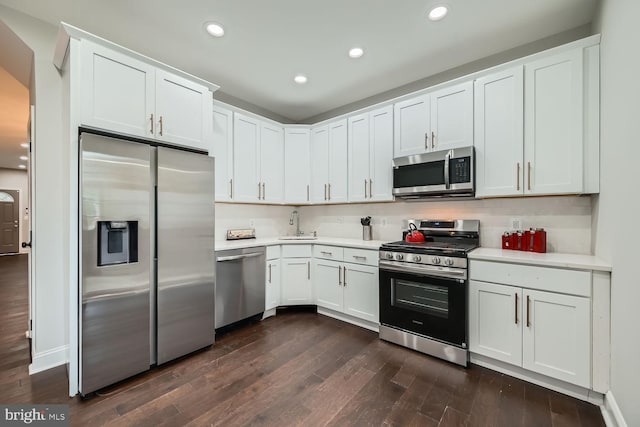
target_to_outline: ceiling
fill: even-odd
[[[443,3],[435,0],[191,0],[187,2],[176,0],[0,0],[3,4],[56,25],[61,20],[222,86],[220,98],[233,97],[252,103],[292,122],[303,122],[308,118],[484,57],[491,55],[589,23],[598,0],[444,0],[450,7],[450,14],[440,22],[428,22],[425,15],[433,5]],[[205,21],[215,21],[224,25],[227,34],[221,38],[211,38],[204,30]],[[348,58],[347,51],[354,46],[364,47],[365,55],[356,60]],[[295,73],[304,73],[310,79],[306,85],[298,85],[292,81]]]
[[[28,141],[29,99],[29,90],[17,80],[5,69],[0,66],[0,111],[0,168],[18,169],[20,164],[27,165],[28,162],[20,160],[20,156],[28,155],[28,150],[19,145]]]

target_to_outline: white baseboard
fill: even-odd
[[[32,362],[29,366],[29,374],[32,375],[67,363],[68,359],[68,346],[65,345],[34,355]]]
[[[276,308],[271,308],[273,309],[266,310],[264,311],[262,319],[263,320],[269,317],[276,315]]]
[[[628,427],[628,426],[616,401],[611,391],[608,391],[605,396],[604,400],[604,404],[601,406],[601,410],[603,418],[607,427]]]
[[[342,313],[337,312],[323,307],[318,306],[317,309],[318,314],[320,314],[340,320],[375,332],[379,332],[379,324],[370,322],[366,320],[361,319]]]

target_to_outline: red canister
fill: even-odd
[[[531,228],[528,233],[529,233],[528,239],[526,239],[527,245],[527,250],[533,252],[542,253],[546,253],[546,231],[542,228]]]
[[[518,230],[513,234],[514,238],[513,246],[511,247],[515,250],[524,250],[525,244],[525,232],[520,230]]]
[[[502,249],[512,249],[512,241],[511,237],[512,233],[508,232],[505,232],[502,236]]]

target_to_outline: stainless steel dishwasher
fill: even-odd
[[[215,303],[215,329],[219,328],[264,312],[265,308],[265,266],[266,252],[265,247],[252,247],[241,249],[225,250],[216,252],[217,270],[216,296]]]

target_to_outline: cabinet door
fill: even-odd
[[[281,305],[312,304],[314,300],[311,276],[311,258],[283,258],[281,261]]]
[[[342,120],[328,125],[329,132],[329,177],[328,198],[330,202],[348,202],[348,157],[347,120]]]
[[[150,65],[85,40],[81,44],[81,94],[81,122],[86,125],[142,137],[154,137],[155,79],[155,68]]]
[[[156,94],[156,137],[160,140],[198,149],[207,149],[212,133],[212,105],[213,99],[211,91],[206,87],[162,70],[157,70],[155,82]]]
[[[343,306],[342,265],[338,262],[319,259],[313,261],[313,275],[315,287],[316,301],[317,305],[323,307],[337,311],[343,311]]]
[[[469,288],[469,343],[471,352],[483,355],[512,364],[520,366],[522,362],[522,288],[480,282],[471,280]]]
[[[344,264],[343,282],[344,300],[344,313],[375,323],[379,322],[379,290],[378,267],[350,264]]]
[[[311,164],[310,197],[312,203],[323,203],[328,201],[329,165],[329,130],[328,126],[322,126],[311,130]]]
[[[348,162],[349,168],[349,201],[362,201],[369,200],[370,158],[370,150],[369,137],[370,133],[369,122],[369,116],[367,113],[353,116],[348,119],[348,137],[349,157]]]
[[[233,112],[218,106],[213,106],[213,136],[209,155],[215,158],[215,201],[228,201],[232,200],[233,159]]]
[[[523,351],[523,368],[527,369],[590,389],[591,382],[590,378],[591,358],[590,298],[579,297],[540,291],[526,290],[523,293],[524,314]]]
[[[394,104],[394,130],[393,157],[399,157],[416,154],[420,154],[431,150],[430,121],[430,102],[429,95],[422,95],[417,97]]]
[[[369,190],[369,200],[384,201],[393,200],[392,190],[393,186],[392,162],[393,156],[393,108],[389,106],[370,113],[370,167]]]
[[[476,197],[506,196],[524,194],[524,170],[523,165],[524,147],[523,104],[524,100],[523,73],[522,65],[475,80],[475,136],[474,140],[476,161]]]
[[[473,145],[473,82],[469,81],[461,84],[441,89],[430,94],[431,106],[431,145],[436,150],[445,150]]]
[[[310,133],[308,129],[289,128],[285,130],[285,201],[288,203],[308,203],[310,200]]]
[[[283,129],[278,126],[262,123],[260,131],[260,171],[262,190],[262,200],[271,203],[281,203],[284,199],[284,136]]]
[[[267,262],[265,296],[265,310],[269,310],[275,308],[280,305],[281,267],[281,260],[271,260]]]
[[[235,112],[234,116],[233,173],[233,198],[235,201],[248,202],[258,202],[259,200],[261,187],[259,187],[259,170],[260,148],[259,139],[260,125],[257,120]]]
[[[526,194],[547,194],[580,193],[583,189],[583,82],[582,49],[572,51],[539,60],[525,65],[525,140]]]

